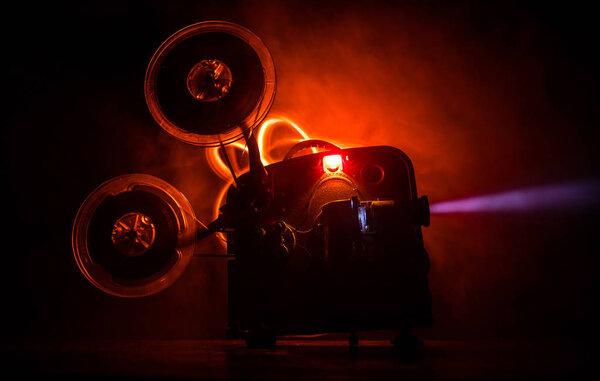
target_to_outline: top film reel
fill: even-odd
[[[260,38],[247,29],[236,24],[220,21],[208,21],[193,24],[180,30],[167,39],[154,54],[147,69],[145,80],[145,98],[152,116],[163,129],[181,141],[195,145],[208,147],[231,143],[243,137],[244,131],[259,125],[266,116],[274,100],[276,89],[276,71],[271,54]]]

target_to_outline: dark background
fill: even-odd
[[[216,194],[222,183],[206,166],[202,149],[184,145],[163,132],[150,117],[142,92],[145,68],[157,46],[176,30],[194,22],[217,19],[240,23],[258,34],[271,49],[278,72],[278,94],[271,114],[288,116],[312,135],[351,145],[393,145],[405,151],[413,160],[419,191],[434,202],[544,184],[598,178],[598,67],[595,13],[583,6],[504,2],[411,3],[401,2],[361,3],[291,1],[275,5],[268,2],[95,2],[78,4],[25,5],[4,11],[5,98],[3,133],[5,216],[2,285],[3,336],[14,341],[95,338],[223,338],[226,324],[226,265],[223,260],[194,258],[186,272],[169,290],[141,299],[119,299],[96,290],[78,270],[71,251],[71,231],[76,212],[88,193],[101,183],[120,174],[140,172],[156,175],[172,183],[190,199],[200,220],[209,220]],[[423,232],[432,263],[430,282],[433,291],[435,327],[422,333],[424,338],[452,339],[527,338],[586,340],[597,337],[597,295],[593,290],[598,274],[598,203],[588,209],[439,216]],[[217,243],[209,240],[203,244],[212,251]]]

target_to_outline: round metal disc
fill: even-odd
[[[188,201],[177,189],[160,179],[149,175],[139,174],[132,174],[114,178],[99,186],[88,196],[78,211],[73,227],[72,242],[74,256],[79,268],[86,278],[99,289],[110,294],[125,297],[138,297],[154,294],[171,285],[181,274],[187,265],[194,251],[194,213]]]
[[[182,29],[171,36],[158,48],[151,60],[146,73],[145,84],[146,102],[153,117],[165,131],[184,142],[201,146],[215,146],[230,143],[241,138],[245,130],[259,125],[266,116],[273,102],[276,89],[276,74],[271,54],[260,38],[247,29],[236,24],[219,21],[208,21],[194,24]]]

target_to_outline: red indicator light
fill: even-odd
[[[342,170],[342,159],[341,155],[329,155],[323,157],[323,168],[325,172],[337,172]]]

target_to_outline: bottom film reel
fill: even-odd
[[[154,294],[171,285],[182,273],[194,252],[194,212],[189,202],[182,193],[161,179],[149,175],[139,174],[132,174],[114,178],[97,187],[86,199],[78,211],[73,227],[72,242],[74,255],[79,268],[89,281],[98,288],[110,294],[123,297],[138,297]]]

